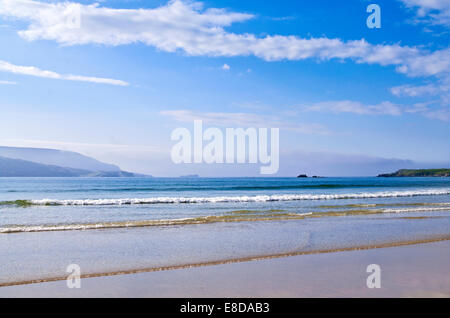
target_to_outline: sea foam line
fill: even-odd
[[[151,204],[172,204],[195,203],[212,203],[235,202],[259,202],[282,201],[313,200],[359,199],[374,198],[405,197],[439,195],[446,195],[450,194],[450,189],[435,189],[431,190],[399,191],[370,192],[341,194],[294,194],[272,195],[242,196],[199,197],[165,197],[143,198],[106,199],[61,200],[46,199],[26,201],[34,205],[53,205],[72,206],[95,205],[128,205]]]
[[[216,215],[188,218],[153,220],[121,221],[117,222],[102,222],[96,223],[74,224],[34,225],[28,225],[4,227],[0,227],[0,233],[6,234],[9,233],[34,232],[59,231],[88,230],[103,229],[126,228],[148,227],[155,226],[191,225],[200,224],[204,224],[224,222],[244,222],[261,221],[284,220],[302,219],[313,214],[310,212],[308,213],[292,213],[284,214],[279,216],[275,215],[271,215],[265,216],[264,214],[260,215],[244,216],[236,216]]]
[[[280,221],[297,220],[311,218],[334,217],[340,217],[360,215],[369,215],[391,213],[395,214],[420,212],[424,213],[429,212],[450,211],[450,207],[437,207],[425,208],[384,209],[351,210],[332,212],[318,212],[271,214],[268,212],[255,213],[247,215],[233,214],[235,215],[213,215],[189,218],[150,220],[142,220],[128,221],[68,224],[27,225],[0,227],[0,234],[31,232],[64,231],[105,229],[130,228],[159,226],[188,225],[232,222]]]
[[[450,207],[434,207],[426,208],[422,207],[419,207],[415,208],[409,208],[389,209],[385,209],[384,208],[383,213],[399,213],[418,212],[432,212],[445,211],[449,211],[450,209]]]

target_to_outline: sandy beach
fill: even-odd
[[[194,298],[199,297],[450,297],[450,272],[448,266],[450,259],[450,240],[437,242],[391,247],[293,256],[244,262],[160,271],[81,279],[81,289],[68,289],[65,281],[60,281],[5,287],[0,288],[0,297],[190,297]],[[367,276],[366,269],[369,264],[378,264],[381,269],[381,289],[369,289],[366,284]]]

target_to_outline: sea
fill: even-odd
[[[72,264],[79,266],[82,277],[90,277],[123,273],[181,268],[305,254],[391,246],[450,239],[450,178],[399,178],[343,177],[339,178],[0,178],[0,287],[20,284],[65,279]]]

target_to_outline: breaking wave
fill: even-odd
[[[220,215],[213,215],[187,218],[173,219],[143,220],[107,222],[69,224],[24,225],[13,225],[4,227],[0,227],[0,234],[28,232],[65,231],[84,230],[131,228],[161,226],[175,226],[216,223],[225,222],[246,222],[269,221],[279,221],[300,220],[310,218],[335,217],[356,216],[365,216],[385,214],[398,214],[402,213],[450,211],[450,206],[442,207],[425,207],[382,209],[369,209],[320,212],[294,213],[281,210],[273,210],[261,211],[243,210],[233,211]]]
[[[183,204],[206,203],[241,202],[259,202],[282,201],[313,200],[327,200],[350,199],[380,198],[425,196],[450,195],[450,189],[445,189],[422,190],[369,192],[340,194],[292,194],[270,195],[242,196],[228,196],[206,197],[163,197],[141,198],[105,199],[81,199],[59,200],[51,199],[29,200],[1,201],[0,205],[14,205],[26,207],[35,205],[48,206],[96,206],[107,205],[111,206],[118,205],[132,205],[155,204]]]

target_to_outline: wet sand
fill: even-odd
[[[0,287],[0,297],[223,297],[450,297],[450,240],[436,242],[416,244],[409,242],[399,246],[390,246],[366,247],[366,249],[335,251],[325,251],[301,255],[283,255],[255,260],[241,260],[224,264],[211,264],[204,266],[133,273],[114,273],[120,275],[83,278],[80,289],[68,289],[65,280],[5,287]],[[369,289],[366,285],[367,276],[366,269],[369,264],[378,264],[381,268],[381,289]]]

